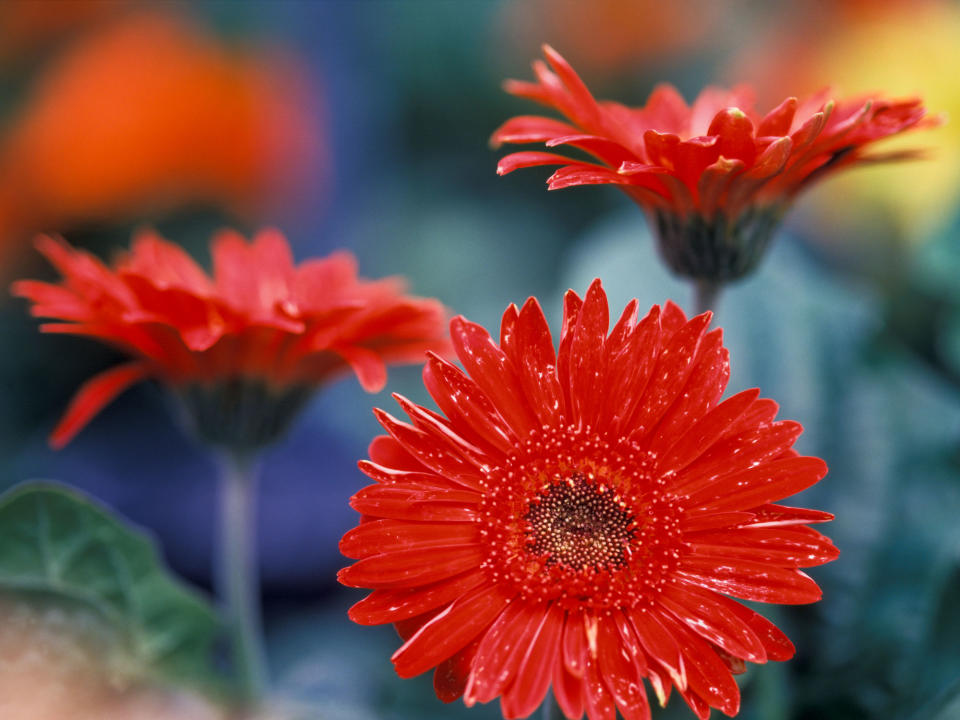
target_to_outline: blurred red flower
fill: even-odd
[[[231,51],[174,13],[136,12],[111,21],[83,36],[44,71],[0,144],[0,227],[9,243],[13,237],[91,220],[133,219],[187,205],[208,203],[244,218],[254,218],[268,206],[284,200],[315,168],[320,148],[317,112],[299,67],[276,54]]]
[[[549,190],[589,184],[615,184],[649,213],[667,261],[678,274],[722,282],[740,277],[754,267],[785,210],[799,192],[828,174],[851,165],[913,157],[912,151],[873,156],[865,151],[876,140],[931,123],[919,99],[889,101],[875,96],[833,101],[825,91],[800,102],[791,96],[765,115],[754,112],[751,88],[706,88],[690,107],[671,84],[658,86],[642,108],[630,108],[615,102],[597,102],[569,64],[550,46],[543,47],[550,68],[540,60],[533,63],[538,82],[507,81],[506,91],[541,103],[562,112],[568,122],[540,116],[515,116],[492,135],[493,144],[544,142],[548,147],[569,146],[587,152],[600,162],[586,162],[549,152],[518,152],[503,157],[498,166],[499,175],[537,165],[563,165],[548,180]]]
[[[644,320],[636,321],[637,300],[631,302],[608,335],[608,299],[597,280],[582,301],[572,290],[566,295],[559,351],[555,353],[541,308],[535,299],[505,312],[498,346],[483,328],[458,316],[451,324],[452,343],[466,372],[434,355],[424,368],[424,382],[443,416],[396,396],[411,423],[375,411],[389,435],[376,438],[360,468],[376,481],[351,500],[364,519],[340,541],[343,554],[359,561],[340,572],[341,583],[374,591],[350,610],[351,619],[362,624],[395,623],[406,643],[391,658],[400,676],[411,677],[433,668],[436,693],[446,702],[463,695],[468,705],[500,697],[506,718],[526,717],[542,702],[549,685],[567,718],[609,719],[617,709],[628,720],[650,718],[642,680],[645,676],[664,705],[673,685],[702,719],[715,707],[732,716],[739,708],[739,690],[730,673],[742,671],[745,661],[787,660],[794,646],[771,622],[726,596],[771,603],[811,603],[822,596],[815,582],[797,568],[824,564],[838,555],[830,541],[806,525],[831,519],[827,513],[772,504],[816,483],[827,472],[823,460],[798,455],[791,447],[803,428],[796,422],[774,420],[778,405],[749,389],[720,402],[730,372],[720,330],[708,331],[709,313],[689,320],[676,305],[654,306]]]
[[[394,277],[376,281],[358,279],[355,259],[348,251],[294,265],[287,241],[277,230],[264,230],[249,244],[234,231],[222,231],[212,240],[213,278],[209,277],[182,249],[147,230],[135,236],[131,252],[108,267],[91,255],[58,239],[39,237],[37,247],[65,278],[59,285],[24,279],[13,284],[13,294],[32,300],[32,315],[59,320],[41,326],[41,331],[91,337],[121,349],[134,359],[92,378],[82,387],[50,438],[54,447],[62,447],[119,392],[145,378],[158,378],[171,386],[184,404],[198,434],[213,443],[255,446],[270,441],[284,428],[315,387],[352,368],[365,390],[378,392],[386,382],[386,363],[423,362],[426,350],[445,350],[444,309],[438,302],[405,296],[403,281]]]

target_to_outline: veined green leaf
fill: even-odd
[[[215,613],[203,597],[175,578],[163,563],[152,540],[78,492],[58,484],[34,482],[16,488],[0,496],[0,589],[26,594],[37,593],[83,604],[97,612],[115,633],[123,647],[118,648],[126,670],[171,681],[203,684],[213,680],[212,645],[220,625]]]

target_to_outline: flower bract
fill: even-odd
[[[424,368],[424,382],[440,413],[396,396],[409,421],[375,411],[388,434],[375,439],[360,467],[375,483],[355,494],[351,503],[364,519],[340,541],[343,554],[358,561],[340,572],[343,584],[374,590],[349,611],[358,624],[394,623],[405,642],[391,658],[399,675],[410,678],[433,668],[436,694],[447,702],[462,696],[468,705],[500,697],[505,718],[525,718],[543,701],[549,686],[567,718],[638,720],[651,717],[644,680],[664,705],[674,688],[701,719],[714,707],[731,716],[739,710],[739,690],[733,676],[746,664],[791,658],[794,645],[770,621],[733,598],[772,603],[811,603],[821,598],[819,587],[799,569],[835,559],[835,546],[808,525],[832,519],[828,513],[776,504],[822,479],[827,467],[821,459],[799,455],[792,447],[803,428],[796,422],[775,420],[777,404],[750,389],[721,401],[730,370],[720,330],[709,330],[710,313],[688,319],[674,303],[656,306],[639,322],[634,299],[610,330],[607,297],[596,280],[583,300],[571,290],[566,296],[559,349],[555,351],[544,315],[535,298],[505,311],[498,344],[483,328],[458,316],[451,323],[452,341],[463,370],[434,354]]]
[[[658,85],[643,107],[629,107],[613,101],[596,101],[575,71],[554,49],[544,46],[547,63],[535,61],[536,82],[507,81],[507,92],[539,102],[563,114],[564,120],[534,115],[513,117],[494,132],[491,143],[544,143],[549,148],[574,148],[592,156],[591,162],[551,152],[516,152],[502,158],[497,168],[500,175],[531,166],[562,165],[548,180],[549,189],[601,184],[616,185],[647,211],[667,264],[678,274],[720,282],[736,279],[754,269],[785,211],[799,192],[835,171],[859,164],[915,157],[914,151],[874,154],[869,149],[877,140],[932,123],[919,99],[891,100],[871,96],[834,101],[826,90],[801,101],[791,96],[764,115],[753,110],[753,92],[746,85],[729,90],[706,87],[690,106],[671,84]]]
[[[212,241],[213,277],[208,276],[181,248],[146,230],[136,235],[131,250],[110,266],[57,238],[40,236],[36,246],[64,277],[60,284],[21,279],[13,285],[13,293],[32,300],[32,315],[56,320],[41,326],[41,331],[91,337],[127,352],[132,359],[91,379],[80,390],[50,438],[53,446],[62,446],[114,397],[132,383],[155,377],[175,390],[195,431],[214,444],[258,446],[280,434],[315,387],[351,369],[367,391],[378,391],[386,383],[386,364],[422,362],[428,349],[442,351],[449,345],[443,336],[445,310],[437,301],[409,297],[399,277],[372,281],[358,279],[355,258],[347,251],[295,265],[287,241],[278,230],[264,230],[250,243],[234,231],[221,231]]]

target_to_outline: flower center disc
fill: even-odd
[[[604,486],[593,483],[582,473],[574,473],[568,478],[551,486],[530,504],[530,508],[525,518],[530,526],[528,549],[533,555],[546,555],[548,564],[559,563],[573,569],[612,569],[624,565],[629,542],[635,537],[636,522],[621,500]]]
[[[480,511],[481,532],[488,553],[482,565],[493,582],[514,588],[519,596],[529,601],[558,601],[567,609],[629,607],[652,602],[677,567],[683,549],[678,502],[666,489],[667,479],[657,476],[654,458],[624,438],[606,438],[588,430],[570,426],[563,428],[544,428],[529,437],[499,466],[491,467],[486,473]]]

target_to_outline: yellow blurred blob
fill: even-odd
[[[952,3],[894,7],[893,11],[848,29],[842,36],[833,37],[813,59],[810,72],[825,77],[852,93],[881,89],[888,95],[920,95],[932,112],[945,112],[948,120],[946,126],[918,135],[905,135],[882,145],[881,151],[921,147],[928,148],[928,159],[867,169],[837,178],[814,194],[817,202],[828,208],[832,216],[842,216],[842,210],[852,203],[859,212],[887,214],[897,224],[900,235],[907,240],[922,240],[942,227],[957,211],[960,198],[960,85],[956,72],[960,65],[960,5]]]
[[[960,67],[960,3],[929,1],[910,3],[901,2],[845,4],[841,13],[805,5],[807,12],[779,20],[777,32],[760,47],[753,47],[740,57],[730,75],[759,84],[763,98],[776,103],[786,94],[800,94],[833,85],[845,96],[878,91],[888,97],[921,97],[932,114],[944,113],[947,121],[944,127],[904,135],[878,145],[876,153],[906,149],[924,149],[925,159],[858,169],[832,177],[799,201],[810,210],[826,235],[845,236],[868,243],[874,232],[889,233],[894,241],[921,242],[943,227],[957,211],[960,198],[960,86],[955,68]]]

